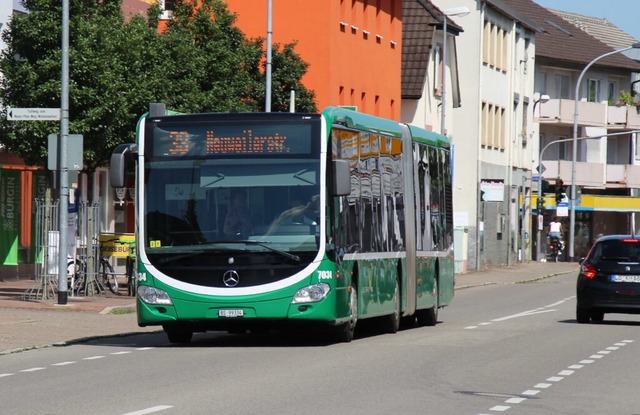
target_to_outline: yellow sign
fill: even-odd
[[[131,255],[131,248],[135,248],[135,235],[127,233],[128,234],[100,234],[99,238],[100,244],[100,255],[106,257],[127,257]]]

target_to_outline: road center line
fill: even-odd
[[[499,322],[507,320],[516,318],[525,317],[532,315],[550,312],[557,311],[557,309],[538,309],[534,310],[531,310],[503,317],[491,320],[491,321],[495,322]]]
[[[173,408],[173,406],[163,405],[159,405],[157,406],[156,406],[140,410],[123,414],[124,415],[144,415],[153,413],[168,409]]]

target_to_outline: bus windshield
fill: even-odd
[[[303,252],[314,253],[318,251],[320,175],[319,121],[311,120],[265,123],[245,121],[241,123],[208,119],[202,121],[176,122],[174,117],[149,123],[146,132],[142,226],[146,252],[153,258],[176,254],[177,258],[193,253],[197,255],[211,251],[246,252]]]

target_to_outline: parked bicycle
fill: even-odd
[[[87,278],[88,271],[87,266],[87,261],[85,257],[78,257],[75,259],[70,259],[67,265],[68,285],[75,294],[83,291],[88,283]],[[114,293],[118,293],[119,286],[116,274],[107,257],[102,256],[99,258],[98,273],[98,277],[96,281],[97,289],[100,292],[106,291],[107,288]]]
[[[135,240],[127,239],[114,238],[106,240],[104,239],[100,240],[103,244],[110,243],[116,246],[125,246],[128,248],[123,251],[127,253],[126,257],[125,274],[128,295],[134,296],[136,291],[135,280],[135,260],[136,256],[135,249]],[[105,255],[101,255],[100,264],[100,273],[104,280],[111,282],[109,286],[113,292],[117,292],[118,288],[117,275],[114,271],[108,259]],[[112,279],[115,283],[111,283]],[[123,252],[119,250],[116,252]],[[114,291],[114,286],[116,287]]]
[[[98,292],[103,292],[108,289],[115,294],[119,294],[120,285],[118,281],[118,276],[122,276],[122,273],[118,274],[114,269],[110,261],[110,257],[103,254],[106,250],[100,249],[101,253],[98,258],[97,274],[95,280],[96,288]],[[80,256],[75,259],[69,259],[67,266],[67,271],[70,289],[77,293],[88,290],[90,283],[87,278],[88,272],[89,274],[87,256]],[[135,295],[135,241],[114,238],[107,240],[101,240],[100,244],[110,243],[115,246],[119,245],[123,245],[127,246],[127,252],[125,272],[126,281],[128,295]]]

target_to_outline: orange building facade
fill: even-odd
[[[314,91],[319,110],[331,105],[356,106],[359,111],[400,121],[401,86],[402,0],[272,0],[272,43],[286,44],[297,40],[296,51],[309,66],[308,71],[302,81],[305,87]],[[227,0],[229,10],[237,14],[237,26],[249,37],[267,37],[267,16],[268,0]]]

